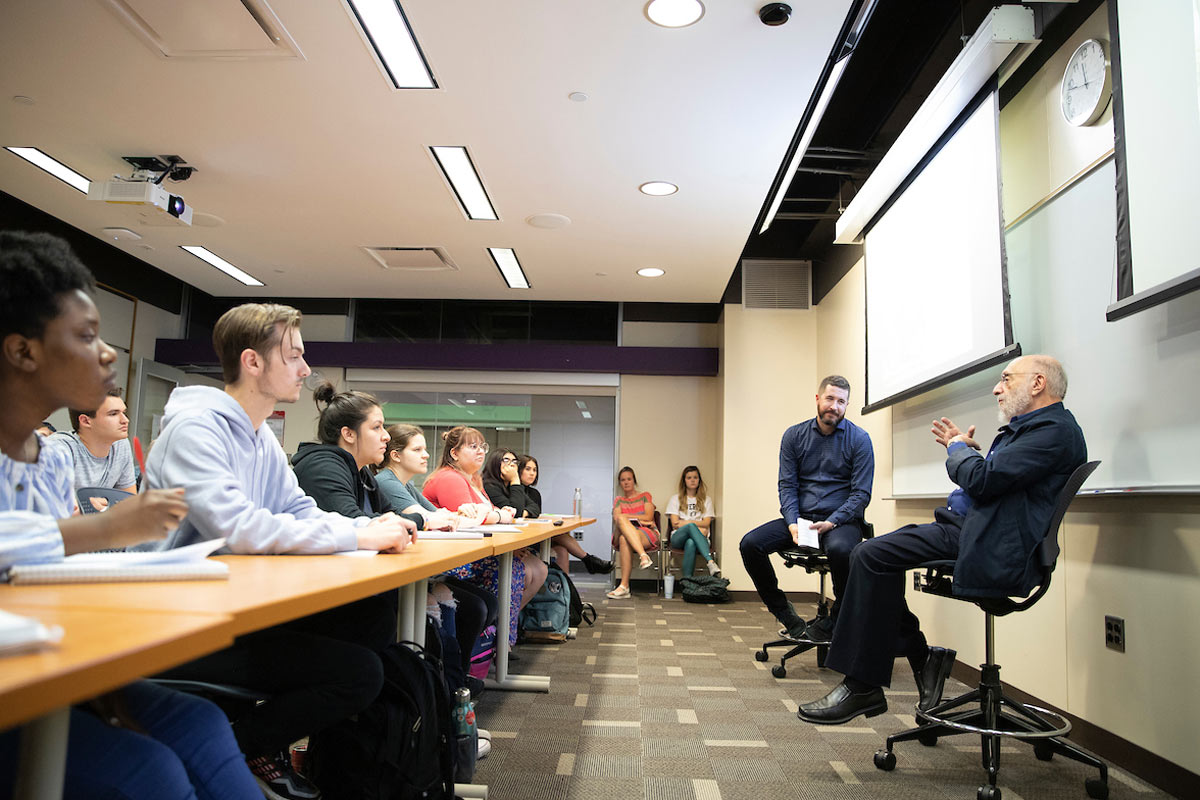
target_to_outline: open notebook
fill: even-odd
[[[73,555],[58,562],[15,566],[9,570],[9,582],[15,584],[76,583],[188,580],[207,579],[228,579],[229,573],[228,565],[223,562],[210,560],[206,558],[225,544],[224,538],[205,541],[185,547],[165,551],[84,553]]]

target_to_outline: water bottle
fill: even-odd
[[[474,736],[476,729],[476,722],[474,709],[471,701],[469,689],[462,687],[455,691],[456,703],[454,713],[456,732],[457,736]]]
[[[572,516],[577,517],[582,517],[582,507],[581,490],[577,486],[574,491],[572,506]]]

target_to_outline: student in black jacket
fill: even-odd
[[[530,456],[519,456],[511,451],[500,449],[493,453],[483,471],[483,484],[490,500],[498,508],[509,507],[514,509],[514,518],[538,518],[541,513],[541,494],[534,486],[537,480],[537,461]],[[551,542],[556,554],[555,559],[560,569],[568,572],[569,554],[578,557],[589,573],[610,573],[613,568],[611,561],[603,560],[585,551],[577,540],[569,532],[553,536]]]
[[[318,425],[319,443],[303,442],[291,460],[298,483],[322,510],[335,512],[347,517],[377,516],[396,512],[386,494],[381,491],[370,468],[382,461],[389,438],[379,402],[371,395],[355,391],[339,392],[326,380],[314,393],[314,401],[324,405]],[[425,523],[418,514],[400,515],[412,520],[420,530]]]

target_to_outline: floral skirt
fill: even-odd
[[[491,556],[448,571],[448,574],[499,595],[499,557]],[[525,564],[518,558],[514,556],[512,566],[512,588],[509,615],[509,646],[516,644],[520,601],[525,585]]]

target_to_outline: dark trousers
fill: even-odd
[[[905,571],[927,561],[957,558],[961,518],[956,518],[939,510],[937,523],[906,526],[887,535],[864,541],[851,555],[848,579],[840,616],[836,622],[825,666],[864,683],[874,686],[889,686],[894,659],[901,656],[920,661],[928,646],[916,618],[905,602]]]
[[[476,641],[486,626],[496,624],[498,617],[498,601],[495,595],[486,590],[462,580],[444,574],[441,579],[451,591],[457,604],[455,613],[456,627],[456,639],[458,643],[464,672],[468,671],[470,666],[470,658]]]
[[[364,709],[376,698],[383,684],[382,664],[377,652],[396,638],[396,592],[389,592],[237,638],[230,647],[163,673],[161,677],[228,684],[262,692],[270,699],[238,713],[232,721],[235,739],[247,759],[277,753],[296,740],[312,734]]]
[[[760,526],[746,534],[741,540],[740,549],[743,563],[767,609],[778,618],[787,611],[786,595],[779,589],[777,577],[768,556],[794,546],[794,541],[784,519],[780,518]],[[847,578],[851,552],[862,540],[862,530],[860,522],[856,520],[831,529],[820,537],[821,547],[828,557],[835,598],[833,613],[836,617]]]

